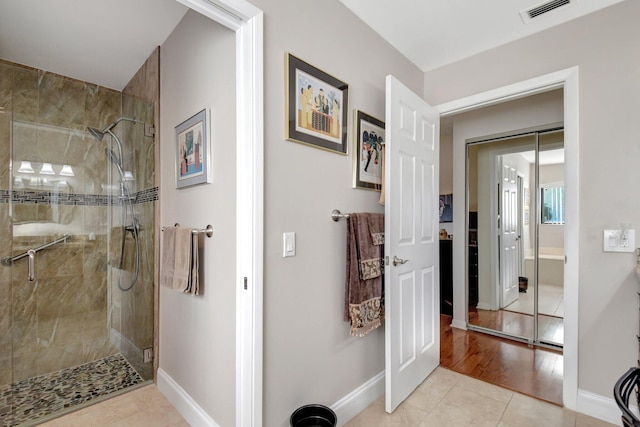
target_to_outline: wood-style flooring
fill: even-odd
[[[543,400],[562,406],[563,360],[562,354],[558,352],[529,346],[528,345],[478,332],[461,330],[450,326],[453,317],[441,314],[441,366],[459,373]]]
[[[482,327],[525,338],[532,339],[534,335],[534,316],[527,314],[505,310],[492,311],[469,308],[469,323],[475,326]],[[544,315],[540,314],[538,317],[539,339],[543,342],[562,345],[564,341],[564,322],[562,317]]]

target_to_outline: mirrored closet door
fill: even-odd
[[[559,347],[563,346],[564,213],[564,161],[563,132],[561,125],[506,135],[489,137],[467,141],[467,276],[468,326],[472,329],[516,339],[525,342]]]

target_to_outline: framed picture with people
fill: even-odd
[[[355,110],[354,119],[355,129],[353,160],[353,187],[380,191],[382,186],[383,156],[383,149],[385,138],[385,123],[382,121],[370,115],[359,110]]]
[[[286,115],[287,119],[286,130],[286,139],[343,154],[347,154],[347,125],[348,85],[340,80],[296,57],[287,52],[286,57]]]

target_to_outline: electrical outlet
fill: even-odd
[[[615,230],[604,230],[603,237],[603,252],[635,252],[635,230],[628,230],[623,231],[619,229]]]

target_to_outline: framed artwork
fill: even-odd
[[[210,149],[207,110],[204,109],[175,127],[176,139],[176,188],[182,188],[194,185],[206,183],[210,183]]]
[[[347,154],[347,122],[348,88],[347,84],[292,55],[287,52],[286,57],[286,139],[343,154]]]
[[[439,222],[453,222],[452,198],[452,194],[445,195],[439,195]]]
[[[382,161],[383,149],[385,138],[385,126],[384,122],[356,109],[354,118],[355,126],[354,151],[353,184],[354,188],[359,188],[370,189],[380,191],[382,183],[382,171],[383,165]]]

